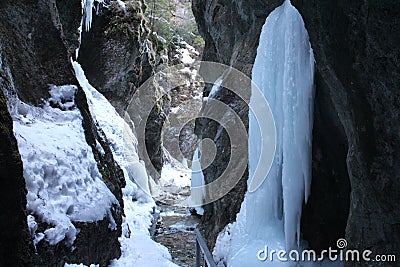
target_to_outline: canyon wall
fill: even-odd
[[[110,146],[104,138],[91,116],[85,94],[76,79],[71,64],[71,58],[75,57],[74,53],[79,44],[79,28],[82,17],[81,0],[34,0],[30,1],[0,1],[0,10],[3,15],[0,21],[0,35],[1,57],[0,79],[2,87],[0,98],[2,148],[1,165],[3,186],[2,203],[7,206],[2,209],[3,213],[1,222],[3,226],[0,263],[22,266],[63,266],[65,262],[90,264],[96,263],[106,267],[111,259],[117,258],[121,255],[119,239],[122,232],[121,228],[123,212],[122,192],[125,182],[122,171],[113,158]],[[12,132],[12,121],[7,109],[4,93],[9,100],[17,96],[23,102],[37,106],[43,106],[49,97],[49,86],[53,85],[75,85],[79,88],[74,100],[81,114],[85,138],[92,151],[104,182],[117,200],[118,205],[113,205],[111,212],[116,224],[116,229],[110,229],[109,225],[113,223],[107,215],[102,221],[92,222],[73,222],[75,227],[80,230],[72,247],[62,241],[55,245],[51,245],[44,241],[39,242],[34,249],[27,227],[26,193],[22,170],[22,164]],[[114,55],[96,50],[98,46],[93,46],[93,50],[103,62],[108,61],[105,57],[109,55],[109,61],[114,60]],[[125,93],[128,84],[128,78],[124,76],[119,89]],[[50,226],[36,218],[38,229],[42,231]],[[106,24],[116,20],[117,13],[103,18]],[[121,35],[114,38],[114,42],[124,43],[127,36]],[[129,58],[127,64],[136,65],[134,58]],[[84,49],[90,50],[90,41]],[[116,26],[121,25],[126,26],[121,22],[117,22]],[[99,75],[108,77],[103,72]],[[152,71],[144,71],[148,74]],[[118,63],[112,62],[113,66]]]
[[[315,119],[314,154],[314,192],[318,191],[305,208],[303,231],[309,237],[311,245],[322,246],[324,233],[330,233],[330,229],[323,229],[320,225],[333,226],[337,220],[343,227],[347,201],[349,212],[344,237],[349,241],[349,248],[370,249],[375,254],[397,254],[398,259],[400,248],[400,153],[400,119],[400,71],[399,64],[400,26],[398,19],[400,5],[399,1],[355,1],[350,3],[346,1],[306,1],[293,1],[302,15],[309,33],[316,60],[316,91],[318,96],[315,103],[317,111]],[[326,192],[338,191],[331,196],[339,198],[331,203],[323,196],[321,191]],[[318,239],[311,237],[315,231],[313,221],[320,222],[314,225],[323,231]],[[331,217],[332,207],[337,218]],[[330,234],[330,243],[336,238]],[[350,185],[350,197],[346,195]],[[328,134],[327,129],[335,129]],[[346,185],[347,178],[351,184]],[[327,181],[334,182],[330,186]]]
[[[335,247],[337,238],[346,237],[351,248],[370,249],[375,253],[393,254],[400,252],[399,175],[400,171],[399,148],[400,144],[399,125],[400,104],[399,79],[399,30],[398,16],[399,4],[395,1],[357,1],[350,3],[343,1],[315,1],[299,0],[293,2],[304,18],[316,59],[316,89],[313,140],[312,189],[309,201],[303,207],[302,232],[311,247],[319,251],[330,246]],[[193,9],[200,31],[206,42],[203,60],[214,61],[230,65],[250,76],[255,57],[260,32],[267,15],[283,1],[227,1],[193,0]],[[219,201],[205,206],[205,212],[201,226],[207,239],[209,246],[213,247],[217,233],[228,223],[234,221],[246,189],[246,173],[235,189]],[[224,158],[220,156],[213,164],[213,169],[208,168],[203,171],[207,182],[213,181],[227,167]],[[203,138],[216,136],[216,127],[212,121],[197,120],[197,134]],[[216,141],[219,151],[229,149],[229,141],[224,137]],[[247,110],[239,114],[247,124]],[[229,104],[233,101],[220,94],[221,99]],[[210,88],[206,86],[204,96],[208,95]],[[247,152],[243,151],[244,158]]]
[[[139,147],[140,156],[144,160],[152,178],[158,181],[163,164],[163,153],[161,143],[161,137],[162,127],[165,120],[163,99],[158,98],[162,95],[161,88],[154,86],[138,89],[142,84],[155,73],[155,69],[163,63],[157,45],[159,41],[156,36],[151,32],[146,23],[145,12],[147,8],[145,1],[126,1],[123,8],[117,1],[111,1],[107,8],[100,6],[94,14],[91,29],[82,33],[82,44],[80,48],[78,61],[82,66],[90,83],[109,100],[123,118],[128,105],[133,101],[132,106],[144,107],[148,103],[155,102],[154,107],[143,108],[130,112],[131,118],[137,127],[145,127],[146,131],[143,137],[139,135],[138,138],[146,138],[138,142],[145,143],[145,147]],[[144,155],[144,149],[147,149],[148,159]],[[148,114],[148,120],[143,120]]]
[[[1,204],[0,227],[2,228],[0,241],[0,263],[9,266],[28,266],[32,264],[31,257],[33,253],[33,244],[30,237],[27,223],[26,204],[26,192],[21,157],[18,151],[17,143],[13,133],[13,127],[11,117],[7,110],[6,99],[2,91],[0,91],[0,136],[1,140],[0,145],[0,180],[2,184],[0,188],[0,192],[2,199]]]

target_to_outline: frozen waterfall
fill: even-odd
[[[300,249],[300,221],[303,202],[307,200],[310,191],[313,99],[314,59],[307,32],[301,16],[288,0],[284,4],[274,10],[268,17],[262,29],[257,55],[253,69],[253,80],[268,101],[274,117],[276,126],[276,151],[273,164],[267,178],[255,192],[247,192],[236,222],[230,225],[219,235],[214,252],[215,259],[224,261],[229,266],[279,266],[289,264],[275,259],[262,262],[257,257],[257,253],[266,246],[271,250],[283,250]],[[249,135],[249,184],[254,173],[259,160],[261,140],[257,122],[252,114],[250,114]],[[226,246],[230,248],[227,253]]]

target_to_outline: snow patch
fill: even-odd
[[[50,245],[54,245],[64,240],[68,245],[72,245],[78,231],[72,222],[94,222],[103,219],[109,212],[112,205],[118,203],[114,196],[103,182],[102,177],[99,171],[90,146],[86,142],[82,122],[82,117],[79,110],[75,108],[74,97],[77,87],[72,85],[50,87],[51,101],[69,110],[63,110],[51,107],[49,100],[43,108],[31,106],[17,99],[12,100],[19,106],[12,113],[14,121],[14,134],[17,140],[24,167],[24,174],[27,190],[27,210],[31,214],[28,218],[28,225],[33,236],[35,245],[44,238]],[[35,219],[50,225],[43,233],[37,233],[37,224]]]
[[[179,59],[181,63],[185,64],[186,65],[190,65],[194,63],[195,62],[195,58],[193,57],[197,57],[199,56],[199,52],[192,46],[190,45],[186,42],[182,40],[180,40],[178,46],[180,47],[176,49],[177,55],[176,53],[175,58]]]
[[[235,223],[230,223],[221,231],[217,237],[216,243],[219,246],[215,246],[215,247],[213,251],[213,256],[214,260],[218,267],[225,267],[227,263],[227,258],[226,258],[229,253],[229,251],[231,243],[232,236],[232,232],[235,231]]]
[[[184,64],[193,64],[195,61],[196,60],[192,58],[188,49],[181,49],[181,62]]]
[[[185,187],[189,187],[191,183],[191,174],[190,169],[179,168],[173,166],[169,163],[164,165],[161,172],[161,177],[160,181],[162,186],[175,186],[181,188]]]
[[[112,267],[126,267],[137,266],[150,267],[154,266],[167,267],[173,267],[178,266],[171,262],[172,258],[168,251],[168,249],[160,244],[153,241],[150,237],[148,229],[152,219],[151,213],[155,204],[151,198],[146,201],[132,201],[132,199],[125,198],[124,205],[125,205],[126,223],[129,227],[130,232],[128,233],[125,227],[125,234],[120,238],[122,254],[121,258],[112,261],[110,265]]]
[[[75,86],[71,86],[67,85],[63,86],[59,86],[51,85],[50,88],[50,93],[51,97],[49,100],[50,105],[55,105],[59,107],[60,109],[65,110],[69,110],[75,107],[75,103],[74,101],[75,95],[77,91],[77,87]]]

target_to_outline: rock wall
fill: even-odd
[[[0,202],[9,204],[1,211],[9,211],[16,214],[7,214],[9,222],[15,224],[8,229],[14,229],[19,228],[20,232],[12,230],[4,236],[4,242],[14,235],[15,240],[7,244],[7,248],[1,247],[3,254],[11,248],[10,258],[0,258],[1,265],[8,260],[16,260],[10,266],[18,265],[16,258],[23,248],[24,253],[19,255],[22,266],[42,266],[46,265],[57,266],[63,266],[65,262],[90,264],[95,262],[105,267],[110,260],[118,257],[121,253],[118,238],[121,234],[121,227],[123,211],[122,193],[120,188],[124,186],[123,173],[114,160],[109,146],[99,135],[97,127],[91,117],[84,92],[78,85],[71,64],[70,59],[78,44],[78,29],[81,19],[81,0],[33,0],[31,1],[1,1],[0,6],[2,16],[0,20],[0,33],[1,57],[2,61],[0,73],[2,90],[11,93],[16,92],[21,100],[36,105],[43,105],[43,100],[48,98],[49,84],[63,85],[68,84],[77,85],[79,89],[76,98],[76,103],[82,114],[86,140],[91,147],[106,184],[119,202],[120,206],[114,206],[112,210],[113,216],[118,227],[114,232],[109,229],[110,222],[108,218],[96,223],[75,223],[76,227],[81,229],[74,244],[75,250],[65,246],[62,242],[53,247],[44,242],[39,242],[36,247],[36,253],[28,248],[31,243],[30,238],[26,238],[26,197],[23,191],[25,187],[22,179],[22,167],[15,141],[12,137],[12,126],[2,96],[0,101],[1,119],[2,147],[1,152],[5,154],[5,158],[1,157],[2,170],[7,162],[8,171],[2,172],[3,190],[9,192],[2,195],[4,199]],[[3,179],[5,173],[15,180],[11,183]],[[106,154],[100,153],[96,147],[98,141]],[[33,255],[30,263],[25,261],[29,255]],[[43,223],[39,222],[39,229],[47,226]],[[11,200],[8,193],[14,193]],[[22,247],[21,240],[26,241]],[[9,220],[13,217],[15,221]]]
[[[161,144],[161,131],[165,119],[163,108],[157,108],[163,106],[163,99],[156,99],[161,93],[161,89],[156,86],[141,91],[137,90],[145,81],[153,75],[156,67],[162,63],[157,46],[157,37],[151,33],[146,24],[145,12],[147,7],[143,1],[125,1],[125,9],[116,1],[110,1],[109,7],[106,8],[99,6],[93,18],[92,26],[89,32],[84,31],[82,35],[82,43],[79,54],[78,61],[82,66],[90,83],[109,100],[121,116],[125,116],[125,112],[131,100],[137,101],[138,106],[142,106],[154,99],[157,105],[146,115],[147,109],[138,109],[136,113],[131,113],[131,118],[137,127],[146,127],[146,132],[144,138],[145,147],[139,147],[141,159],[145,159],[143,150],[147,149],[150,162],[145,162],[152,177],[157,180],[163,164],[163,154]],[[149,114],[147,121],[141,120]],[[149,168],[150,163],[155,168]]]
[[[336,239],[345,236],[351,248],[370,249],[376,253],[394,254],[400,251],[399,177],[400,173],[399,100],[399,51],[400,39],[398,18],[399,3],[395,1],[322,1],[292,0],[304,18],[315,54],[316,64],[316,88],[313,149],[313,177],[311,197],[304,207],[302,219],[302,233],[313,249],[321,250],[329,246],[336,247]],[[250,76],[258,44],[259,35],[267,15],[283,1],[227,1],[193,0],[193,9],[200,32],[206,41],[203,59],[228,64],[235,67]],[[210,248],[214,245],[216,235],[228,223],[234,220],[246,189],[246,174],[233,191],[222,199],[206,206],[202,226]],[[198,136],[215,138],[216,126],[210,121],[199,120],[197,124]],[[214,162],[212,171],[205,169],[204,174],[207,182],[214,180],[224,168],[224,158],[220,157]],[[229,148],[229,143],[225,137],[216,141],[220,150]],[[219,97],[229,103],[235,102],[222,91]],[[247,111],[241,113],[242,121],[247,122]],[[211,87],[206,87],[204,93],[206,97]]]
[[[168,46],[168,58],[169,66],[174,66],[180,64],[185,65],[184,74],[182,78],[186,83],[170,90],[169,94],[171,99],[170,102],[170,112],[166,115],[168,116],[163,128],[162,137],[163,145],[170,155],[180,162],[186,163],[190,169],[194,153],[197,146],[197,136],[194,132],[195,126],[195,119],[199,114],[202,104],[202,96],[204,84],[201,79],[197,74],[197,71],[194,65],[196,61],[200,60],[200,53],[180,38],[173,38],[172,42]],[[163,162],[172,161],[167,156]],[[186,57],[190,55],[190,60]]]
[[[33,244],[30,237],[27,223],[26,204],[26,196],[25,181],[23,175],[23,170],[21,158],[18,149],[16,140],[13,133],[12,119],[7,109],[6,100],[2,91],[0,89],[0,181],[2,186],[0,188],[1,199],[0,210],[0,226],[2,230],[0,234],[0,265],[9,266],[29,266],[32,264],[33,248]]]
[[[129,102],[139,86],[151,76],[156,63],[156,55],[153,49],[151,41],[150,32],[146,25],[146,21],[144,14],[146,7],[143,1],[127,1],[125,9],[120,6],[116,1],[112,1],[108,9],[99,5],[97,14],[93,14],[93,21],[90,31],[84,31],[82,35],[82,43],[79,54],[78,61],[81,64],[90,83],[104,95],[122,115],[126,109]]]
[[[400,93],[399,89],[400,81],[400,53],[398,48],[400,44],[400,25],[398,21],[400,2],[391,0],[377,1],[305,1],[293,1],[305,20],[315,55],[317,71],[316,89],[320,96],[316,101],[316,106],[320,108],[315,117],[316,130],[328,129],[333,125],[337,134],[325,134],[322,139],[318,134],[314,138],[314,154],[317,155],[319,148],[324,150],[314,161],[315,165],[313,178],[317,183],[324,178],[333,181],[335,176],[339,179],[331,190],[326,186],[314,189],[332,194],[333,189],[343,196],[338,202],[321,204],[323,199],[311,201],[306,209],[305,217],[316,217],[310,214],[321,211],[326,214],[332,205],[340,206],[349,202],[349,213],[345,230],[345,236],[349,243],[349,248],[369,249],[376,254],[396,254],[399,258],[400,248],[400,156],[399,152],[400,144]],[[311,243],[322,244],[324,240],[324,232],[329,232],[326,228],[321,236],[317,236],[318,240],[308,235]],[[337,187],[347,179],[351,182],[350,198],[344,194],[349,187]],[[309,224],[303,226],[309,234],[313,226],[324,223],[313,220],[309,220]],[[343,228],[344,210],[340,215],[339,210],[335,210]],[[326,146],[327,137],[339,146]],[[364,263],[353,263],[352,266],[363,266]],[[333,224],[332,219],[325,227]]]

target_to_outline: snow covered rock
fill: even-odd
[[[24,178],[35,178],[27,187],[37,191],[29,193],[29,211],[32,216],[29,221],[31,226],[37,225],[37,236],[36,253],[33,246],[25,249],[24,255],[33,255],[30,259],[35,265],[60,265],[66,261],[84,263],[96,262],[105,265],[112,259],[120,256],[120,246],[118,239],[122,231],[122,172],[114,161],[108,144],[99,136],[97,128],[91,117],[84,92],[79,88],[69,60],[78,45],[78,28],[82,18],[81,0],[44,2],[43,1],[26,3],[21,1],[6,2],[2,7],[2,14],[0,35],[8,38],[1,38],[1,90],[6,94],[10,112],[14,117],[16,128],[24,138],[19,139],[23,151],[24,169]],[[99,204],[112,204],[114,208],[108,209],[86,206],[81,204],[96,203],[96,195],[104,193],[104,197],[97,197]],[[22,213],[29,214],[21,202],[15,202]],[[53,99],[51,105],[45,104],[49,97]],[[85,189],[85,181],[89,184],[90,191]],[[50,90],[49,85],[53,85],[56,91]],[[41,213],[33,215],[33,210]],[[49,211],[55,216],[47,216]],[[73,138],[78,138],[75,144]],[[71,96],[76,97],[73,102]]]
[[[44,108],[29,106],[27,115],[14,114],[14,131],[24,165],[24,175],[27,185],[27,207],[28,211],[40,220],[52,226],[44,230],[44,240],[53,246],[62,241],[71,246],[75,240],[78,231],[72,222],[96,222],[109,215],[110,222],[114,220],[110,211],[113,205],[118,205],[118,201],[103,182],[103,178],[99,170],[91,148],[86,142],[82,122],[82,118],[78,109],[66,110],[51,107],[48,103]],[[77,90],[76,86],[53,87],[51,88],[52,102],[61,103],[63,99],[69,97],[73,106],[74,95]],[[60,104],[64,107],[71,107],[67,104]],[[40,240],[35,240],[36,245]]]

